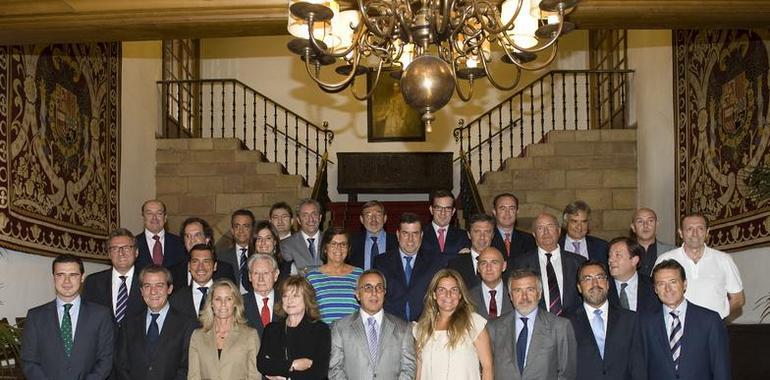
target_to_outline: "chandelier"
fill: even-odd
[[[574,24],[565,20],[565,15],[573,10],[579,0],[434,0],[347,0],[352,9],[340,10],[340,3],[334,0],[289,0],[288,32],[297,38],[288,43],[288,49],[302,57],[308,74],[324,91],[334,93],[351,86],[358,75],[375,72],[373,83],[368,93],[358,94],[350,87],[354,97],[359,100],[370,98],[383,73],[399,78],[402,95],[406,103],[419,112],[429,133],[436,112],[447,104],[455,91],[462,101],[471,100],[475,80],[484,77],[496,88],[503,91],[512,90],[519,82],[522,70],[539,70],[550,64],[556,55],[558,37],[574,28]],[[499,47],[502,62],[514,66],[514,72],[508,84],[493,77],[490,66],[493,62],[492,46]],[[321,67],[336,64],[336,80],[330,81],[321,75]]]

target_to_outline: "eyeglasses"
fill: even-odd
[[[349,243],[347,242],[335,242],[333,241],[328,243],[329,248],[338,248],[347,249],[349,245]]]
[[[135,246],[133,245],[127,245],[123,246],[112,246],[108,248],[109,252],[109,253],[114,254],[120,253],[125,254],[133,253],[134,251]]]
[[[376,293],[381,294],[379,293],[384,293],[386,289],[384,285],[380,284],[373,286],[371,284],[367,284],[367,285],[360,286],[359,289],[362,289],[365,293],[372,294],[376,292]]]
[[[452,296],[456,296],[460,294],[460,289],[457,287],[453,287],[449,289],[441,287],[440,287],[435,290],[437,295],[442,296],[446,295],[448,294]]]
[[[595,280],[600,282],[605,281],[607,281],[608,277],[608,276],[603,274],[599,274],[599,275],[592,276],[588,275],[581,277],[580,276],[580,281],[583,282],[592,282]]]
[[[430,207],[432,208],[434,212],[447,213],[449,213],[453,211],[455,207],[451,206],[445,206],[447,207],[433,205],[433,206]]]
[[[383,218],[383,214],[378,212],[366,212],[368,213],[364,213],[363,216],[366,219],[379,219]]]

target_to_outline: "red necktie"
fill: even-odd
[[[162,265],[163,263],[163,258],[162,245],[160,241],[160,237],[158,235],[154,235],[153,238],[155,241],[153,248],[152,257],[153,263],[157,265]]]
[[[440,228],[438,231],[438,241],[440,250],[443,254],[444,251],[445,243],[445,233],[446,229],[444,228]]]
[[[510,239],[511,233],[505,233],[505,240],[504,240],[506,252],[506,256],[510,256],[510,251],[511,241]]]
[[[495,319],[498,317],[498,313],[496,300],[495,295],[496,297],[496,290],[489,290],[490,295],[489,310],[489,319]]]
[[[268,297],[264,297],[263,299],[262,297],[263,303],[263,305],[261,309],[261,319],[263,327],[266,326],[270,323],[271,315],[268,305],[269,298]]]

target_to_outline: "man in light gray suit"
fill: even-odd
[[[501,252],[496,247],[487,247],[481,251],[477,259],[478,272],[481,278],[481,283],[470,290],[470,297],[476,307],[477,313],[488,320],[497,318],[511,312],[513,308],[508,297],[508,287],[503,278],[503,274],[506,269],[507,264]]]
[[[577,346],[573,328],[568,320],[554,315],[542,309],[538,309],[538,304],[542,295],[542,286],[539,276],[528,270],[516,270],[511,275],[508,282],[510,295],[515,311],[488,323],[487,328],[491,338],[494,360],[495,378],[519,380],[566,380],[575,379]]]
[[[414,340],[408,323],[399,318],[384,312],[383,307],[386,285],[384,275],[375,268],[365,272],[359,277],[356,296],[361,306],[361,310],[339,320],[331,327],[332,342],[329,375],[330,380],[352,379],[359,380],[410,380],[414,378],[416,370]]]
[[[657,259],[660,255],[676,248],[673,245],[667,244],[657,239],[657,230],[658,222],[656,212],[649,208],[638,208],[635,212],[632,218],[630,228],[636,240],[644,249],[644,253],[640,258],[638,272],[647,276],[651,276],[652,270]]]
[[[323,235],[320,229],[322,218],[322,211],[320,203],[312,199],[307,198],[300,201],[296,211],[297,218],[300,228],[300,230],[289,237],[281,241],[280,246],[282,255],[286,261],[293,261],[296,268],[303,274],[314,268],[319,267],[322,263],[320,256]]]

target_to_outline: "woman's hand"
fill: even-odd
[[[291,367],[293,371],[306,371],[312,366],[313,362],[311,359],[305,358],[299,358],[301,359],[296,359],[292,362],[292,366]]]

